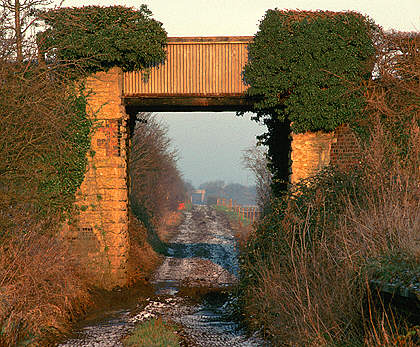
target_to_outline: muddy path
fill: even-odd
[[[168,245],[168,255],[162,264],[156,271],[152,281],[158,289],[158,293],[173,293],[169,290],[165,290],[165,286],[173,284],[174,288],[189,286],[200,286],[219,287],[231,285],[236,283],[238,271],[237,251],[234,236],[223,216],[212,209],[205,206],[195,206],[191,212],[186,212],[184,223],[180,225],[177,234]]]
[[[223,215],[206,206],[194,206],[192,210],[185,212],[185,218],[178,231],[168,245],[168,255],[159,268],[155,271],[152,281],[154,294],[137,298],[136,304],[129,307],[121,307],[104,313],[99,317],[82,322],[76,332],[58,346],[122,346],[121,339],[129,333],[137,323],[156,317],[175,322],[182,327],[183,346],[267,346],[265,342],[256,336],[247,336],[235,320],[232,302],[235,300],[229,289],[237,282],[238,270],[238,254],[234,235]]]

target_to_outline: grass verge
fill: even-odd
[[[139,324],[131,334],[123,340],[124,346],[131,347],[181,347],[180,338],[176,335],[177,329],[176,325],[165,322],[160,319],[153,319]]]

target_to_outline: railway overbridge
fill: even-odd
[[[137,113],[143,111],[246,111],[252,109],[252,102],[246,94],[247,87],[242,80],[242,71],[247,61],[247,46],[253,37],[239,36],[241,37],[196,37],[168,38],[167,59],[164,64],[145,71],[123,72],[117,68],[90,76],[87,80],[86,87],[92,92],[88,98],[89,112],[97,125],[92,137],[87,171],[83,182],[77,194],[76,204],[80,211],[77,223],[64,228],[63,237],[68,240],[72,248],[98,285],[108,289],[127,284],[127,263],[129,250],[128,225],[129,213],[127,156],[130,142],[129,137]],[[346,129],[340,129],[332,134],[317,133],[294,135],[292,143],[292,182],[305,177],[328,164],[331,158],[339,158],[340,148],[340,138],[344,138],[345,147],[351,147]]]

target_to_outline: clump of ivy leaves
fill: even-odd
[[[74,83],[74,88],[69,87],[66,102],[67,112],[71,113],[71,119],[63,136],[64,152],[52,151],[44,154],[42,160],[55,167],[54,174],[48,176],[40,185],[40,189],[49,206],[64,211],[71,211],[76,191],[83,181],[87,166],[87,154],[89,150],[93,123],[86,111],[88,91],[77,80],[97,71],[106,71],[113,67],[120,67],[125,71],[146,69],[163,62],[166,56],[165,50],[167,35],[161,23],[151,18],[152,14],[144,4],[138,10],[121,6],[102,7],[96,6],[51,9],[38,13],[47,29],[38,35],[37,42],[47,64],[54,67],[55,71],[59,71],[59,75]]]
[[[49,207],[46,211],[56,210],[64,212],[70,212],[73,204],[75,195],[83,180],[86,171],[87,163],[87,153],[90,148],[90,138],[93,122],[86,114],[87,96],[84,85],[74,87],[69,87],[66,99],[61,102],[61,112],[66,112],[67,116],[61,119],[67,123],[62,132],[62,143],[56,144],[55,150],[47,151],[40,156],[40,160],[46,165],[54,169],[49,172],[39,185],[41,202],[45,207]]]
[[[162,63],[166,57],[165,47],[167,40],[167,34],[161,23],[151,18],[152,12],[143,4],[138,10],[122,6],[112,6],[108,7],[92,6],[65,8],[59,8],[41,12],[40,16],[46,24],[47,28],[38,39],[48,60],[55,60],[74,68],[80,69],[87,73],[93,73],[99,71],[106,71],[115,66],[120,67],[123,71],[142,70]]]
[[[269,131],[260,137],[261,142],[269,147],[268,154],[271,164],[270,168],[274,177],[273,193],[284,189],[284,184],[279,190],[279,182],[287,180],[290,170],[290,130],[297,134],[312,131],[332,131],[342,124],[349,123],[359,117],[365,107],[364,92],[364,82],[371,77],[375,51],[372,38],[377,28],[371,20],[355,12],[305,11],[285,11],[276,9],[267,11],[253,40],[248,47],[248,61],[243,72],[244,82],[250,85],[248,95],[255,100],[253,106],[255,114],[253,120],[265,122]]]

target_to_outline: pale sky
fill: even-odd
[[[232,36],[239,35],[252,36],[257,32],[259,23],[267,9],[273,9],[330,10],[334,11],[351,10],[367,15],[386,30],[394,29],[402,31],[420,31],[420,0],[242,0],[141,0],[137,1],[81,0],[65,0],[63,6],[102,5],[100,6],[119,5],[131,6],[137,8],[144,2],[153,13],[153,18],[161,22],[169,36]],[[175,114],[164,113],[158,116],[169,124],[169,134],[180,153],[179,167],[185,178],[190,180],[197,186],[205,181],[220,179],[230,182],[245,184],[254,184],[251,176],[241,165],[241,151],[255,143],[255,136],[265,131],[257,123],[244,119],[239,119],[232,113],[207,114],[203,113]]]
[[[163,23],[169,36],[195,36],[254,35],[258,29],[258,24],[267,9],[280,8],[278,9],[327,10],[339,11],[344,10],[353,10],[369,16],[386,30],[393,28],[402,31],[420,31],[420,0],[280,0],[276,1],[270,0],[142,0],[137,1],[127,0],[123,1],[97,0],[65,0],[63,6],[104,5],[122,5],[138,7],[144,2],[153,13],[153,17]]]
[[[157,114],[157,118],[167,124],[170,137],[174,146],[179,152],[178,168],[183,172],[184,178],[190,180],[195,187],[205,182],[221,179],[227,183],[239,183],[245,185],[254,185],[255,181],[253,175],[242,167],[242,151],[256,144],[256,136],[265,132],[265,128],[254,121],[250,120],[250,112],[240,118],[231,112],[217,112],[207,113],[201,112],[179,113],[170,113],[166,112]]]

